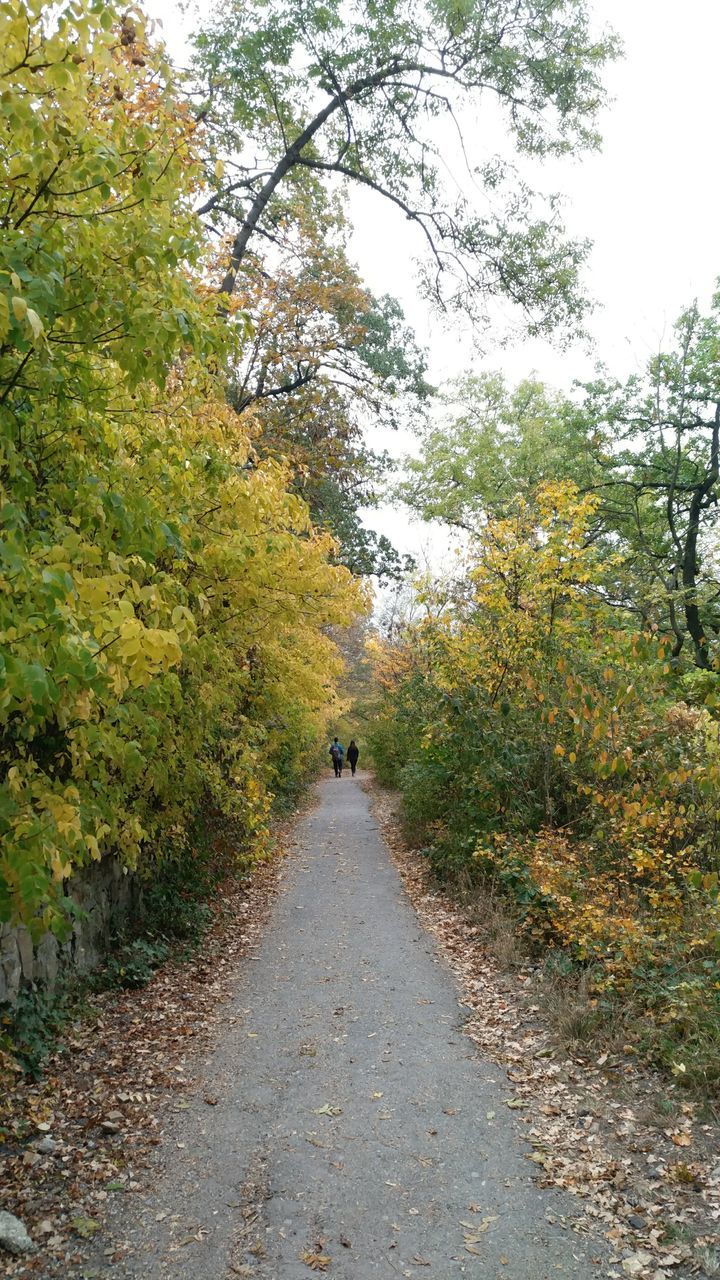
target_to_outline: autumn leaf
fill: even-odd
[[[101,1223],[94,1219],[86,1217],[73,1217],[70,1222],[72,1228],[82,1239],[88,1239],[94,1235],[100,1228]]]
[[[320,1253],[313,1251],[305,1250],[300,1255],[301,1261],[313,1271],[323,1272],[327,1270],[332,1260],[329,1255]]]

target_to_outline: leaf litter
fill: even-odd
[[[0,1053],[0,1184],[3,1190],[3,1208],[20,1218],[39,1247],[35,1253],[16,1258],[0,1253],[0,1275],[10,1278],[67,1277],[84,1274],[84,1244],[100,1232],[113,1196],[143,1191],[154,1149],[162,1143],[170,1115],[189,1109],[197,1061],[234,1018],[227,1004],[238,959],[255,952],[270,907],[282,879],[277,860],[256,869],[249,883],[231,878],[213,898],[214,919],[198,950],[189,960],[171,959],[156,971],[148,985],[136,990],[109,991],[87,997],[82,1014],[65,1031],[38,1081],[22,1074],[8,1055]],[[203,1099],[210,1106],[221,1105],[221,1099],[209,1095]],[[108,1260],[119,1261],[123,1250],[113,1249]]]
[[[584,1215],[571,1226],[577,1231],[601,1231],[613,1250],[606,1275],[611,1279],[663,1280],[720,1275],[720,1125],[706,1121],[700,1106],[627,1055],[567,1053],[538,1019],[539,1007],[530,1003],[535,971],[530,963],[511,974],[504,970],[483,944],[482,932],[467,911],[434,883],[427,859],[406,845],[402,833],[399,796],[367,779],[363,782],[411,902],[460,982],[469,1016],[464,1031],[486,1057],[504,1067],[515,1094],[504,1101],[525,1127],[529,1161],[536,1165],[539,1186],[560,1188],[577,1196]],[[480,1253],[481,1230],[462,1223],[468,1252]],[[677,1118],[657,1120],[670,1093]]]

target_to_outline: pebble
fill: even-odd
[[[637,1230],[642,1230],[647,1226],[645,1221],[639,1214],[629,1214],[627,1220],[628,1224]]]
[[[41,1141],[36,1144],[36,1151],[41,1154],[53,1154],[57,1149],[59,1144],[49,1135],[46,1135]]]
[[[36,1247],[28,1234],[24,1225],[18,1218],[6,1211],[0,1211],[0,1246],[10,1253],[16,1255],[33,1251]]]

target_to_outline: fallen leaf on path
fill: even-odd
[[[622,1262],[622,1271],[626,1276],[635,1277],[641,1276],[643,1271],[654,1261],[652,1255],[645,1251],[641,1251],[625,1258]]]
[[[329,1144],[323,1141],[314,1134],[305,1134],[306,1141],[316,1147],[323,1149],[329,1149]]]
[[[326,1103],[321,1107],[313,1110],[313,1114],[320,1115],[325,1115],[333,1117],[338,1116],[342,1113],[342,1108]]]
[[[487,1231],[489,1227],[493,1222],[498,1220],[498,1215],[487,1215],[479,1224],[473,1223],[462,1222],[461,1225],[469,1230],[465,1235],[465,1239],[466,1243],[479,1243],[479,1236]]]
[[[320,1254],[313,1251],[305,1250],[300,1256],[301,1261],[312,1270],[322,1272],[326,1271],[331,1261],[331,1256],[324,1254]]]

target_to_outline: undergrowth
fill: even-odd
[[[547,909],[541,892],[528,876],[517,874],[511,877],[485,872],[467,857],[467,841],[454,845],[446,839],[419,850],[428,860],[436,884],[459,903],[469,921],[480,931],[485,949],[506,973],[531,965],[535,973],[530,994],[558,1042],[570,1052],[592,1055],[629,1053],[659,1070],[696,1097],[710,1099],[716,1097],[720,1079],[720,983],[716,979],[717,961],[701,957],[691,962],[679,948],[654,963],[637,963],[630,983],[612,989],[603,984],[603,966],[581,960],[571,947],[558,946],[537,923]],[[417,848],[420,829],[406,814],[402,829],[409,846]]]
[[[632,976],[632,983],[612,990],[604,986],[601,967],[583,962],[569,949],[545,945],[526,930],[526,903],[498,893],[497,888],[474,887],[474,914],[479,920],[490,903],[492,908],[482,929],[490,952],[505,969],[517,968],[523,961],[536,965],[532,994],[559,1042],[570,1051],[589,1053],[630,1053],[668,1075],[674,1082],[697,1096],[716,1097],[720,1078],[720,989],[709,984],[706,970],[694,975],[685,957],[669,955],[662,965],[639,965]],[[456,894],[458,885],[445,882],[448,890]]]
[[[88,995],[93,992],[144,987],[158,968],[169,959],[187,960],[201,942],[214,916],[209,902],[215,890],[228,874],[234,834],[220,815],[213,813],[199,816],[184,839],[163,850],[150,880],[146,871],[138,915],[114,931],[103,967],[86,976],[69,971],[62,972],[51,991],[31,984],[21,988],[16,1003],[2,1014],[0,1048],[10,1055],[23,1071],[35,1078],[41,1074],[43,1063],[54,1049],[67,1021],[81,1015]]]

